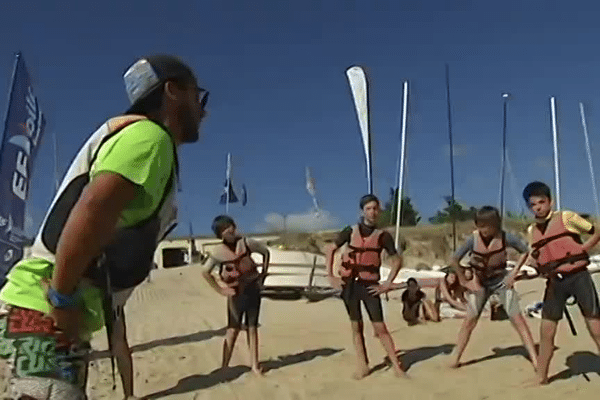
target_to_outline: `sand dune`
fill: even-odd
[[[522,388],[522,382],[532,377],[533,372],[517,336],[509,322],[484,319],[479,324],[465,353],[466,366],[452,371],[446,367],[461,321],[453,320],[408,327],[401,318],[400,292],[393,292],[384,306],[389,327],[410,376],[409,380],[397,379],[383,362],[383,352],[368,323],[366,329],[367,345],[373,373],[361,382],[353,381],[354,356],[346,313],[341,300],[333,298],[314,303],[264,299],[261,314],[261,357],[266,373],[265,378],[255,378],[246,367],[249,357],[244,338],[240,338],[229,371],[218,370],[225,322],[225,300],[213,292],[203,280],[198,269],[181,268],[162,271],[149,283],[145,283],[137,289],[127,307],[128,332],[134,356],[136,393],[149,399],[264,399],[371,399],[381,397],[409,399],[530,399],[534,396],[548,400],[575,397],[579,399],[597,399],[600,386],[600,358],[593,354],[594,349],[578,310],[574,307],[572,312],[579,331],[579,336],[572,336],[565,322],[561,323],[557,339],[558,347],[551,368],[552,384],[541,388]],[[113,392],[109,363],[104,332],[95,337],[88,392],[91,399],[121,399],[120,382]],[[518,282],[523,306],[542,298],[543,280]],[[540,319],[528,319],[537,341]]]

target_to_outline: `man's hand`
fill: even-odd
[[[63,308],[61,309],[52,307],[49,316],[53,319],[55,327],[66,335],[68,339],[77,340],[79,336],[79,325],[81,321],[81,310],[78,308]],[[50,281],[47,279],[42,279],[41,284],[44,289],[45,297],[48,298],[47,293],[50,286]]]
[[[54,320],[54,324],[56,328],[64,333],[68,339],[77,341],[79,337],[79,327],[81,316],[81,311],[77,308],[67,308],[61,309],[52,307],[50,314],[50,317]]]
[[[329,279],[330,284],[334,289],[338,290],[342,290],[343,282],[341,278],[334,276],[330,275],[332,276],[328,276],[328,281]]]
[[[471,293],[475,293],[482,289],[482,287],[476,279],[475,277],[469,281],[463,282],[465,283],[461,285],[464,287]]]
[[[226,297],[232,297],[236,294],[236,290],[232,287],[226,286],[222,287],[221,287],[219,291],[220,294]]]
[[[264,283],[268,274],[264,272],[263,272],[261,273],[260,273],[257,279],[257,282],[261,291],[264,289]]]
[[[512,275],[514,274],[509,274],[504,280],[503,285],[508,289],[512,289],[514,286],[516,279],[516,277]]]
[[[387,281],[384,282],[384,283],[377,285],[370,286],[368,289],[369,293],[374,296],[378,296],[381,294],[389,292],[392,288],[392,283]]]

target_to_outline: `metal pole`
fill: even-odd
[[[504,100],[503,103],[503,119],[502,142],[502,149],[501,166],[500,189],[500,214],[502,218],[504,215],[504,191],[505,181],[506,159],[506,140],[507,118],[507,108],[508,100],[510,97],[510,93],[503,93],[502,96]]]
[[[558,138],[557,118],[556,107],[556,101],[555,97],[551,97],[550,99],[552,126],[553,138],[554,160],[555,189],[556,191],[555,197],[556,199],[556,209],[559,210],[561,209],[560,182],[560,168],[559,161]]]
[[[226,180],[226,214],[228,214],[229,204],[230,198],[229,193],[230,195],[230,188],[231,184],[230,180],[231,168],[231,155],[229,152],[227,155],[227,159]]]
[[[600,202],[599,202],[595,176],[594,171],[592,159],[591,147],[589,142],[589,138],[587,126],[584,109],[583,103],[580,102],[579,105],[582,124],[585,142],[586,150],[591,177],[593,194],[596,210],[596,218],[600,217]]]
[[[445,64],[446,80],[447,102],[448,131],[449,133],[450,164],[451,182],[451,214],[453,245],[453,252],[456,251],[456,220],[454,212],[455,202],[454,168],[453,157],[452,123],[451,114],[450,88],[449,75],[449,65]]]
[[[397,247],[399,244],[400,220],[402,212],[403,183],[404,179],[404,170],[406,146],[407,118],[408,94],[408,81],[405,80],[403,90],[403,99],[402,122],[401,140],[400,165],[398,181],[397,211],[396,221],[395,242]]]
[[[21,58],[21,53],[17,52],[15,55],[15,59],[11,81],[10,88],[9,88],[7,104],[5,113],[4,124],[4,129],[2,133],[0,133],[0,163],[1,161],[2,150],[4,139],[4,135],[8,129],[8,115],[9,113],[12,94],[13,93],[16,81],[16,75],[19,62]]]

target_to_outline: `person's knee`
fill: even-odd
[[[364,325],[362,321],[351,321],[351,328],[353,333],[362,333],[364,328]]]
[[[557,321],[543,320],[540,329],[540,341],[551,342],[553,342],[556,334],[556,329]]]
[[[373,325],[375,337],[381,338],[390,334],[386,326],[383,322],[374,322]]]
[[[465,320],[464,325],[467,329],[472,330],[474,329],[477,324],[479,317],[478,315],[469,315]]]

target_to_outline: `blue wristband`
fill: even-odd
[[[65,295],[58,292],[53,288],[49,287],[47,292],[47,296],[50,304],[55,308],[74,308],[78,307],[79,303],[79,292],[76,290],[73,294],[69,295]]]

